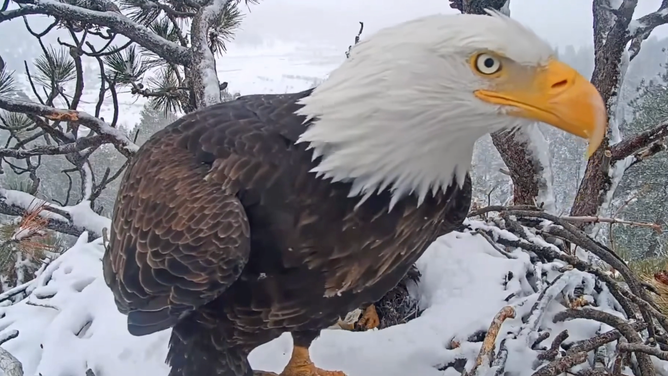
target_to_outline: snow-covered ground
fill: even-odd
[[[218,62],[218,73],[220,81],[229,81],[228,91],[233,92],[239,92],[244,95],[266,93],[286,93],[300,91],[311,87],[324,78],[345,59],[345,51],[335,47],[319,45],[315,46],[310,45],[276,42],[269,45],[255,48],[242,48],[231,44],[227,54]]]
[[[487,329],[498,311],[510,304],[516,311],[515,319],[505,320],[496,344],[505,338],[509,352],[506,370],[510,375],[530,376],[537,353],[529,348],[538,336],[532,327],[551,332],[545,346],[563,329],[568,329],[573,342],[611,329],[594,321],[576,320],[554,324],[552,316],[565,308],[555,300],[549,300],[542,316],[532,316],[525,325],[521,322],[539,297],[530,287],[525,275],[534,268],[527,253],[515,249],[508,258],[495,250],[486,239],[472,231],[450,233],[438,239],[417,263],[423,278],[414,292],[424,310],[421,316],[405,324],[367,332],[349,332],[341,330],[325,330],[312,346],[313,361],[322,368],[343,370],[350,376],[437,376],[460,375],[451,365],[457,359],[466,359],[468,369],[473,366],[481,344],[467,339],[477,332]],[[112,295],[103,280],[101,266],[103,247],[101,239],[87,243],[85,233],[72,248],[42,271],[30,287],[31,293],[27,299],[13,305],[0,308],[0,339],[14,337],[1,346],[16,356],[23,364],[25,375],[59,376],[82,375],[90,368],[99,376],[166,376],[168,369],[164,362],[170,332],[166,331],[143,337],[133,337],[126,330],[125,317],[117,312]],[[279,372],[287,362],[291,348],[291,337],[287,334],[252,351],[250,358],[254,368]],[[561,277],[559,291],[571,291],[577,286],[584,286],[585,296],[594,297],[599,308],[611,311],[607,289],[595,294],[592,275],[570,269]],[[541,266],[550,281],[560,274],[556,270],[564,264],[554,263]],[[470,228],[490,229],[484,222],[468,221]],[[495,228],[497,235],[512,238],[512,234]],[[663,375],[662,364],[656,363]]]

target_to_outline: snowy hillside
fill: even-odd
[[[229,93],[239,93],[243,95],[265,93],[275,93],[279,94],[304,90],[314,86],[345,59],[344,50],[324,45],[315,46],[291,43],[274,42],[252,47],[243,47],[233,44],[228,47],[228,51],[218,65],[218,75],[221,82],[228,82]],[[126,87],[118,92],[118,124],[131,128],[135,126],[139,120],[139,114],[147,98],[131,94],[129,89]],[[91,73],[85,75],[86,79],[80,110],[94,115],[99,93],[98,62],[91,58],[83,58],[84,70]],[[108,93],[99,115],[108,122],[113,118],[114,110],[112,99]],[[15,75],[24,93],[35,101],[27,76],[21,71],[16,71]],[[143,79],[144,83],[148,83],[153,76],[150,71]],[[74,82],[69,82],[66,92],[74,92]],[[66,106],[57,100],[57,105]]]
[[[469,220],[467,230],[441,236],[417,263],[423,277],[414,292],[424,310],[421,316],[405,324],[369,332],[349,332],[341,330],[326,330],[311,348],[315,364],[326,369],[339,369],[351,376],[459,376],[464,365],[469,370],[475,365],[485,334],[498,313],[507,315],[496,320],[502,324],[497,337],[490,335],[499,328],[489,330],[488,338],[500,349],[496,355],[483,352],[510,375],[529,376],[548,361],[537,361],[538,355],[544,356],[552,341],[564,330],[568,330],[567,343],[574,347],[589,338],[611,330],[610,326],[591,320],[576,320],[554,323],[555,314],[566,310],[571,296],[571,308],[576,301],[586,301],[601,310],[622,317],[607,287],[590,274],[567,267],[560,261],[542,263],[521,248],[502,248],[491,243],[491,238],[521,241],[517,236],[488,222]],[[73,247],[43,270],[28,288],[30,296],[14,305],[0,308],[0,343],[23,363],[25,375],[59,376],[84,375],[89,368],[97,375],[165,376],[169,370],[164,363],[169,335],[167,331],[144,337],[132,337],[125,329],[125,317],[117,312],[111,295],[102,278],[101,262],[103,247],[101,238],[88,244],[84,233]],[[279,372],[287,362],[291,347],[291,337],[287,334],[253,351],[250,361],[254,368]],[[560,249],[533,235],[526,243],[555,252]],[[668,375],[668,364],[654,359],[658,374]],[[476,375],[494,375],[496,370],[481,365]],[[581,359],[583,370],[595,361],[592,355]],[[539,280],[533,278],[537,271],[544,276]]]

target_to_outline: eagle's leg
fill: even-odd
[[[364,331],[372,329],[379,327],[380,323],[380,319],[377,312],[375,305],[372,303],[367,307],[361,317],[355,325],[356,329]]]
[[[319,335],[319,331],[301,331],[292,333],[294,345],[291,357],[288,363],[282,372],[277,376],[346,376],[342,371],[330,371],[317,368],[311,360],[309,353],[309,348],[313,340]],[[255,371],[254,376],[276,376],[276,374],[267,372]]]

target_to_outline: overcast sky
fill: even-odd
[[[365,21],[365,33],[427,14],[455,12],[449,8],[449,0],[262,0],[259,5],[251,6],[250,13],[242,24],[241,34],[247,33],[265,36],[271,36],[281,39],[322,40],[339,44],[343,40],[347,43],[353,39],[358,27],[357,21]],[[554,44],[563,45],[572,45],[592,44],[592,25],[591,0],[511,0],[511,16],[521,21]],[[646,14],[656,9],[662,0],[639,0],[635,17]],[[668,36],[668,28],[660,27],[654,35]]]
[[[237,34],[237,43],[230,46],[232,50],[248,42],[257,42],[275,39],[289,42],[296,41],[327,45],[338,50],[347,48],[353,41],[358,29],[358,21],[365,22],[364,37],[379,29],[421,16],[438,13],[454,13],[447,0],[260,0],[260,4],[252,5]],[[519,20],[555,45],[563,46],[592,44],[592,19],[591,8],[592,0],[511,0],[511,16]],[[0,35],[11,35],[15,38],[24,39],[29,43],[36,43],[27,33],[21,20],[17,19],[0,25]],[[657,9],[662,0],[638,0],[635,17],[639,17]],[[45,18],[38,20],[31,16],[31,24],[39,29],[38,23],[43,27],[51,23]],[[668,25],[656,29],[653,35],[661,37],[668,37]],[[0,37],[0,46],[4,43]]]

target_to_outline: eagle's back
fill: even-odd
[[[296,94],[247,96],[188,114],[151,137],[132,160],[121,184],[113,216],[110,246],[104,257],[105,278],[114,293],[119,310],[128,314],[129,329],[136,334],[147,334],[173,326],[184,315],[194,310],[211,319],[228,323],[228,342],[252,347],[272,338],[284,331],[321,329],[334,323],[337,317],[365,303],[377,300],[396,284],[436,237],[452,230],[463,221],[470,203],[470,180],[460,189],[454,184],[419,206],[412,196],[402,200],[388,213],[390,194],[386,192],[371,197],[355,210],[359,198],[349,198],[350,184],[320,179],[308,171],[317,164],[306,145],[294,143],[308,124],[293,112],[300,108],[296,101],[310,92]]]

